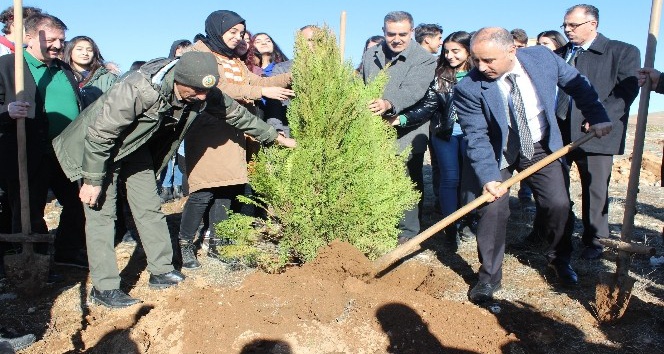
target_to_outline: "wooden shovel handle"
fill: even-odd
[[[456,221],[476,208],[492,199],[490,194],[482,194],[482,195],[459,209],[422,232],[403,244],[378,259],[374,263],[374,275],[379,274],[400,259],[414,251],[421,243],[441,230]],[[592,131],[584,136],[556,151],[524,170],[516,174],[507,180],[501,183],[499,187],[508,188],[533,174],[552,162],[562,157],[579,146],[592,139],[595,135]]]

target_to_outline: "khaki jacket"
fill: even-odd
[[[223,122],[225,126],[232,126],[253,136],[262,142],[273,141],[278,136],[275,130],[229,97],[215,88],[209,92],[206,101],[189,105],[188,113],[183,114],[182,103],[175,98],[174,87],[174,74],[172,68],[166,72],[162,82],[157,84],[141,72],[132,72],[118,80],[114,86],[80,114],[78,118],[52,141],[56,155],[67,177],[73,181],[82,178],[86,184],[101,185],[106,176],[107,169],[111,162],[117,162],[147,143],[150,150],[156,175],[164,168],[197,117],[205,110],[214,116],[218,125]]]
[[[246,142],[245,133],[226,124],[217,124],[218,119],[209,115],[203,115],[192,125],[190,133],[185,141],[185,152],[189,189],[192,193],[202,189],[248,183]],[[226,94],[246,106],[250,111],[254,112],[253,101],[261,98],[261,87],[271,86],[286,87],[290,84],[290,74],[279,75],[274,77],[261,77],[251,73],[243,63],[241,64],[242,76],[245,80],[240,83],[229,83],[224,78],[224,70],[221,64],[222,55],[213,53],[217,59],[220,77],[218,88]],[[198,40],[193,47],[193,51],[211,52],[209,48],[202,42]]]

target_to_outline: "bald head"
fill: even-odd
[[[516,47],[514,45],[513,38],[509,31],[503,28],[495,27],[486,27],[479,30],[472,36],[471,43],[471,54],[476,67],[487,79],[496,79],[513,69],[515,60]]]

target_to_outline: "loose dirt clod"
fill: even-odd
[[[612,323],[620,319],[624,314],[628,306],[630,300],[635,279],[630,277],[622,276],[617,278],[615,273],[603,272],[600,276],[600,281],[596,287],[596,300],[595,305],[597,313],[597,319],[599,323]]]

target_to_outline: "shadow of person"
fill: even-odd
[[[624,353],[625,349],[589,342],[584,332],[572,324],[564,321],[546,316],[535,308],[523,302],[495,301],[491,306],[497,320],[505,330],[516,335],[519,341],[510,343],[501,348],[502,353],[513,353],[517,352],[532,353]],[[500,308],[500,312],[496,313],[496,308]]]
[[[155,307],[150,305],[142,305],[134,316],[132,324],[125,328],[118,328],[108,333],[103,337],[99,341],[96,345],[83,352],[84,353],[110,353],[108,354],[121,353],[132,354],[141,352],[137,344],[131,339],[130,334],[132,328],[137,324],[139,320],[150,312]]]
[[[417,314],[415,310],[404,304],[398,303],[391,303],[382,306],[376,310],[376,316],[383,330],[387,335],[390,342],[385,351],[391,353],[399,353],[403,354],[412,353],[428,353],[432,354],[437,353],[461,353],[469,354],[475,352],[450,348],[445,348],[435,336],[429,331],[428,324]]]
[[[291,347],[287,342],[279,340],[267,339],[256,339],[251,342],[244,345],[240,353],[243,354],[261,354],[265,353],[276,354],[289,354],[293,353]]]

